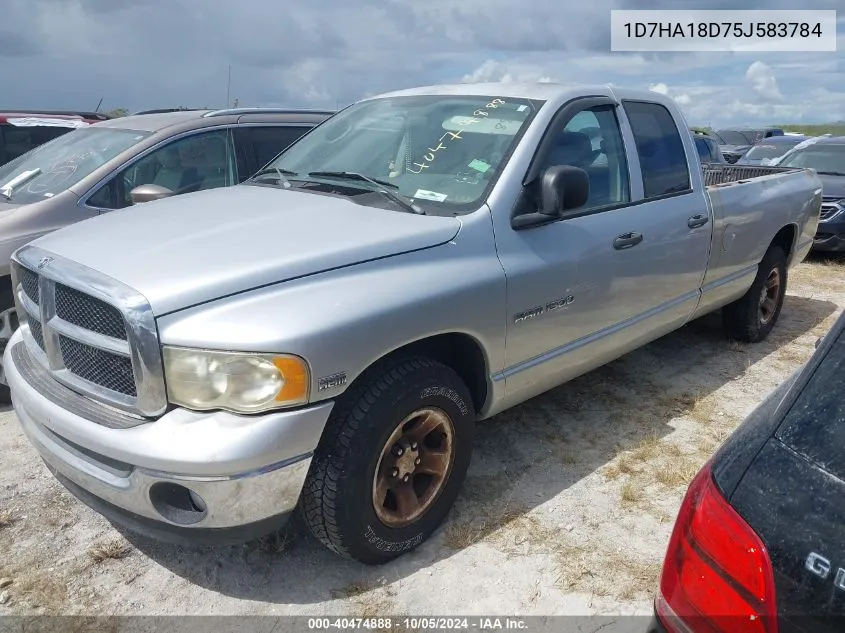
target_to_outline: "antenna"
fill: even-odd
[[[103,101],[103,97],[101,97],[94,111],[95,112],[99,112],[100,107]]]
[[[228,67],[227,91],[226,104],[226,108],[229,108],[231,104],[230,99],[231,76],[231,64],[229,64]]]

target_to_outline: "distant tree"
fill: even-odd
[[[129,115],[129,109],[121,107],[119,108],[115,108],[105,113],[111,118],[117,118],[124,117]]]
[[[839,123],[832,123],[830,124],[811,124],[807,125],[797,124],[789,124],[778,126],[786,131],[799,133],[811,136],[818,136],[829,133],[835,136],[845,135],[845,124]]]

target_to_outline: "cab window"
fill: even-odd
[[[89,206],[108,209],[126,208],[132,204],[130,194],[135,187],[147,184],[159,185],[177,194],[187,193],[232,185],[236,183],[232,144],[228,130],[217,130],[210,132],[198,133],[175,140],[144,156],[116,174],[87,201]]]

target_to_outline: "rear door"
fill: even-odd
[[[238,124],[233,130],[238,169],[238,181],[242,182],[254,174],[295,141],[311,129],[311,125],[298,125]]]

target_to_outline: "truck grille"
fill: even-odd
[[[123,317],[117,308],[91,296],[62,284],[56,284],[55,293],[56,315],[62,319],[77,326],[117,339],[126,340],[127,336]]]
[[[158,338],[153,315],[146,300],[132,289],[80,265],[56,256],[47,256],[37,247],[27,246],[17,252],[11,263],[18,310],[22,317],[22,334],[32,357],[57,381],[78,392],[133,414],[152,417],[165,411],[166,399]]]
[[[136,397],[136,389],[131,360],[127,357],[105,351],[79,342],[60,334],[59,338],[61,355],[64,363],[68,370],[88,381],[116,392]]]
[[[38,278],[37,274],[25,268],[21,268],[21,283],[23,290],[28,297],[35,305],[39,304]]]

